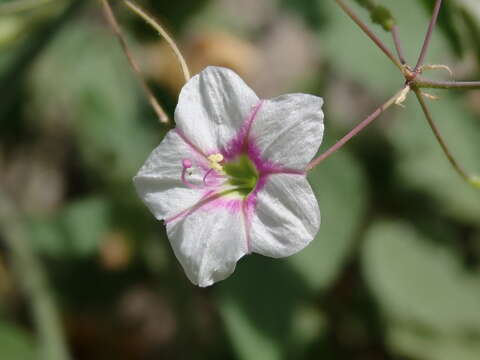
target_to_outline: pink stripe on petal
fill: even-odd
[[[226,161],[234,160],[238,155],[246,154],[254,164],[260,175],[275,174],[282,174],[280,173],[305,175],[306,173],[301,170],[286,168],[279,164],[274,163],[268,160],[263,158],[261,148],[257,145],[255,137],[250,132],[252,125],[256,118],[265,100],[261,100],[257,105],[253,107],[251,112],[241,128],[238,130],[237,134],[221,151]]]
[[[255,106],[254,107],[249,117],[248,117],[246,126],[247,126],[246,132],[245,136],[248,137],[250,133],[251,127],[258,113],[264,102],[264,100],[260,100],[258,104]]]
[[[258,104],[253,107],[248,117],[244,122],[242,126],[238,131],[236,135],[225,147],[222,152],[226,161],[231,160],[243,153],[247,152],[248,143],[248,139],[252,123],[255,119],[264,101],[262,99]]]
[[[207,211],[214,211],[220,209],[224,209],[230,212],[231,213],[237,213],[241,211],[242,204],[242,200],[243,199],[230,197],[228,195],[226,196],[222,196],[217,199],[214,201],[207,204],[204,208]]]
[[[246,239],[247,254],[250,254],[252,252],[251,233],[251,226],[253,214],[255,210],[256,197],[256,193],[253,193],[248,196],[242,201],[242,216],[244,224],[244,228]]]
[[[165,224],[167,224],[179,219],[185,217],[190,214],[197,210],[204,205],[204,204],[214,200],[220,196],[214,192],[216,191],[208,191],[197,203],[192,206],[169,218],[165,219]]]
[[[278,166],[279,167],[273,167],[268,171],[265,172],[266,175],[275,174],[282,174],[301,175],[306,175],[306,171],[302,170],[301,170],[286,168]]]
[[[241,204],[242,200],[238,198],[233,198],[228,195],[222,193],[214,190],[210,190],[195,204],[189,208],[165,220],[165,225],[185,217],[201,209],[207,211],[214,211],[217,209],[225,209],[232,213],[238,213],[241,209]]]
[[[174,128],[176,129],[173,129],[185,143],[197,153],[205,158],[207,158],[207,155],[200,149],[194,144],[188,138],[179,128]]]

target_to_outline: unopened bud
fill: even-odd
[[[383,6],[379,5],[378,4],[371,12],[371,18],[372,22],[373,22],[380,25],[384,28],[385,31],[390,32],[395,25],[396,22],[391,13],[390,10]]]
[[[480,176],[473,176],[469,178],[469,182],[474,186],[478,188],[480,188]]]

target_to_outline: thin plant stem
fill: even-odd
[[[190,79],[190,72],[186,62],[178,47],[175,42],[172,38],[157,21],[144,10],[140,6],[136,5],[133,1],[128,0],[124,0],[124,3],[134,12],[141,17],[161,35],[167,42],[172,49],[176,56],[181,66],[184,77],[187,83]]]
[[[415,86],[419,88],[425,88],[448,89],[480,89],[480,81],[459,81],[461,82],[453,81],[444,81],[432,80],[424,79],[423,77],[417,76],[414,81]]]
[[[101,0],[105,16],[112,30],[116,36],[121,46],[121,47],[127,58],[131,68],[136,76],[143,90],[147,97],[149,102],[157,115],[161,123],[166,124],[170,123],[168,116],[160,104],[155,97],[152,91],[144,79],[142,74],[140,68],[129,50],[127,43],[112,9],[108,0]]]
[[[314,168],[342,147],[350,140],[360,132],[377,118],[386,110],[394,104],[397,103],[400,98],[404,99],[405,95],[405,91],[409,88],[405,86],[393,96],[366,118],[347,134],[336,143],[323,153],[308,164],[306,168],[307,172]]]
[[[394,44],[401,64],[404,65],[406,64],[406,60],[404,55],[403,48],[399,35],[397,25],[393,25],[391,32]]]
[[[343,0],[335,0],[342,9],[364,32],[379,48],[392,62],[396,66],[401,70],[403,70],[402,65],[396,57],[381,40],[353,11]]]
[[[436,0],[431,20],[429,24],[428,28],[422,48],[416,65],[414,69],[414,73],[417,73],[420,68],[423,64],[430,44],[432,34],[436,24],[442,3],[442,0]]]
[[[40,346],[40,359],[57,360],[66,360],[70,359],[62,327],[61,320],[46,277],[44,268],[34,252],[25,233],[25,229],[21,215],[13,203],[2,189],[0,189],[0,235],[10,251],[13,269],[17,277],[20,286],[31,308],[31,312],[38,334]]]
[[[448,160],[453,167],[460,176],[466,181],[470,183],[471,179],[462,166],[458,162],[454,157],[435,123],[428,107],[419,89],[415,88],[414,89],[415,94],[420,104],[424,114],[436,138]]]

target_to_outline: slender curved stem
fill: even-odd
[[[436,24],[442,3],[442,0],[436,0],[431,20],[429,24],[428,28],[422,48],[416,65],[414,69],[415,74],[420,68],[420,66],[422,66],[430,44],[432,34]]]
[[[11,253],[12,265],[26,299],[30,303],[31,311],[39,337],[40,347],[40,354],[39,358],[51,360],[66,360],[70,359],[64,335],[62,329],[60,317],[42,265],[36,256],[25,234],[25,230],[21,215],[5,193],[0,188],[0,234]]]
[[[377,109],[342,138],[336,143],[318,157],[314,159],[307,165],[306,170],[307,172],[311,170],[338,150],[356,135],[360,132],[377,118],[386,110],[391,106],[397,102],[399,98],[404,98],[405,94],[405,90],[409,87],[405,86],[393,96]]]
[[[417,76],[414,81],[414,85],[419,88],[425,88],[448,89],[480,89],[480,81],[467,81],[463,82],[463,81],[459,82],[455,81],[443,81],[431,80],[423,78],[424,77]]]
[[[404,55],[403,48],[399,35],[397,25],[394,25],[391,31],[396,50],[401,64],[404,65],[406,64],[406,60]]]
[[[148,100],[155,112],[159,118],[160,122],[164,124],[168,124],[169,120],[168,116],[160,104],[155,97],[152,91],[144,79],[139,66],[138,65],[129,50],[125,39],[108,0],[101,0],[105,16],[109,24],[117,38],[127,58],[130,65],[148,99]]]
[[[414,89],[415,94],[420,104],[424,114],[435,136],[448,160],[457,173],[467,182],[471,183],[471,178],[464,169],[458,162],[454,157],[435,123],[433,119],[429,109],[419,89],[415,88]]]
[[[139,6],[129,0],[124,0],[124,3],[134,12],[141,17],[161,35],[167,42],[172,49],[180,63],[186,83],[190,80],[190,72],[186,62],[178,47],[175,42],[159,23],[158,21],[157,21],[144,10]]]
[[[346,3],[342,0],[335,0],[345,13],[358,25],[363,31],[384,53],[392,62],[396,66],[401,70],[403,69],[402,65],[396,57],[388,48],[382,41],[381,39],[377,37],[371,29],[360,19]]]

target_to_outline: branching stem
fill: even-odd
[[[326,151],[307,165],[306,171],[311,170],[334,153],[383,113],[388,108],[393,104],[401,104],[405,99],[409,91],[413,89],[420,104],[424,114],[435,136],[447,158],[455,170],[462,178],[475,187],[480,188],[480,176],[469,176],[458,162],[453,156],[435,123],[424,99],[421,90],[423,88],[454,89],[480,89],[480,81],[464,82],[431,80],[423,78],[421,74],[424,68],[423,64],[428,51],[434,29],[436,25],[442,4],[442,0],[436,0],[433,11],[418,60],[414,70],[406,62],[396,24],[391,29],[393,40],[398,56],[398,60],[385,45],[352,10],[343,0],[335,0],[343,10],[364,32],[390,59],[400,70],[406,79],[405,87],[376,110],[336,143]],[[435,68],[445,68],[450,71],[446,66],[435,66]]]
[[[458,162],[454,157],[435,123],[428,107],[419,89],[413,89],[420,104],[423,112],[436,138],[448,160],[459,175],[466,181],[470,183],[471,179],[464,169]]]
[[[436,0],[431,20],[429,24],[428,28],[422,48],[416,65],[413,72],[417,73],[420,68],[420,66],[422,66],[430,44],[432,34],[436,24],[442,3],[442,0]]]
[[[377,45],[392,62],[398,68],[402,71],[402,65],[396,57],[381,40],[353,11],[343,0],[335,0],[345,13],[354,21],[373,42]]]
[[[398,32],[398,28],[395,24],[392,28],[391,32],[394,44],[401,64],[405,66],[406,62],[405,58],[401,41]]]
[[[175,42],[169,34],[165,30],[158,21],[157,21],[137,4],[130,0],[124,0],[124,2],[129,8],[143,19],[158,32],[160,36],[164,38],[172,49],[176,56],[181,66],[186,83],[190,80],[190,72],[187,64],[184,58]]]
[[[448,89],[480,89],[480,81],[473,81],[471,82],[467,81],[463,82],[463,81],[459,82],[455,81],[445,81],[431,80],[423,78],[424,77],[417,76],[414,82],[415,86],[419,88],[425,88]]]
[[[399,98],[405,98],[405,91],[408,87],[406,86],[399,91],[386,102],[378,108],[371,114],[347,134],[336,143],[318,157],[313,160],[307,165],[306,170],[308,172],[330,156],[338,150],[356,135],[362,131],[366,127],[382,114],[386,110],[394,104],[398,102]]]
[[[158,117],[161,123],[166,124],[170,123],[168,116],[160,104],[155,97],[152,91],[144,79],[142,74],[140,68],[129,50],[127,43],[122,33],[120,26],[117,21],[113,11],[108,0],[101,0],[105,16],[109,24],[117,38],[127,58],[130,65],[148,99],[148,100]]]

